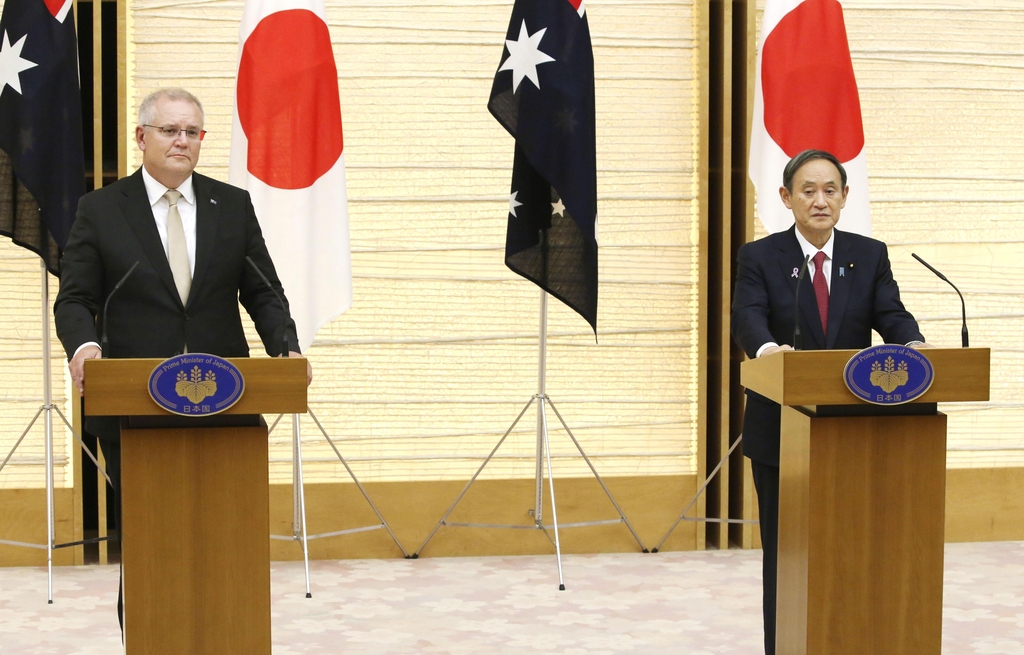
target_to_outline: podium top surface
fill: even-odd
[[[743,362],[741,366],[741,385],[783,405],[801,406],[865,404],[846,387],[843,376],[846,364],[859,350],[816,350],[794,351],[790,350]],[[918,351],[931,362],[935,372],[934,381],[928,391],[912,402],[918,403],[988,401],[990,389],[990,350],[986,348],[933,348]]]
[[[148,385],[151,373],[164,359],[94,359],[85,361],[85,416],[171,416],[149,396]],[[222,414],[264,414],[305,413],[307,409],[306,358],[230,358],[229,361],[237,367],[245,380],[245,389],[241,399]]]

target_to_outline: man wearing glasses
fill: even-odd
[[[71,379],[80,392],[84,391],[84,360],[97,357],[130,358],[165,358],[187,352],[208,353],[226,357],[246,357],[249,353],[238,306],[240,301],[252,319],[269,355],[280,356],[285,338],[292,356],[299,356],[295,325],[274,292],[288,305],[247,192],[194,172],[204,138],[204,113],[199,99],[183,89],[161,89],[147,96],[140,105],[136,141],[143,154],[143,166],[132,175],[82,197],[61,264],[60,289],[54,305],[56,331],[68,355]],[[115,417],[87,417],[84,430],[100,438],[116,493],[119,480],[119,420]],[[137,262],[137,266],[109,302],[106,325],[101,325],[104,304],[114,287]],[[262,280],[247,258],[267,277],[273,290]],[[109,342],[101,354],[100,335],[105,331]]]

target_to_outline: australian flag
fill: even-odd
[[[85,192],[84,165],[77,40],[71,0],[5,0],[0,21],[0,233],[40,255],[52,273],[59,274],[60,253],[66,244],[79,199]]]
[[[505,257],[507,267],[533,282],[580,314],[596,330],[598,293],[596,159],[594,65],[590,34],[583,0],[515,0],[502,59],[495,77],[488,106],[491,113],[516,138]]]

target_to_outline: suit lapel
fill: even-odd
[[[810,335],[804,333],[805,345],[808,337],[813,338],[816,348],[822,348],[825,340],[817,307],[817,303],[811,282],[811,277],[808,270],[800,286],[798,299],[800,311],[811,330]],[[798,279],[793,274],[794,270],[799,271],[804,261],[804,254],[796,237],[795,225],[788,230],[788,235],[780,245],[780,251],[779,263],[782,274],[788,277],[790,291],[796,296]]]
[[[826,342],[826,348],[832,348],[835,342],[845,314],[854,278],[854,271],[850,240],[840,231],[834,230],[835,239],[834,243],[829,302],[828,336]]]
[[[180,301],[165,251],[158,232],[140,168],[131,176],[129,184],[125,188],[121,208],[124,215],[151,266],[176,301]]]
[[[219,221],[220,198],[213,191],[213,186],[206,177],[193,173],[193,186],[195,194],[196,208],[196,252],[193,279],[188,300],[192,301],[201,287],[211,259],[213,255]]]

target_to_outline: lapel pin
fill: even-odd
[[[217,201],[216,200],[211,198],[210,200],[210,204],[216,205],[217,203]]]
[[[844,277],[845,275],[845,271],[844,267],[840,267],[839,270],[839,275],[840,277]]]
[[[793,268],[792,277],[794,278],[798,278],[799,276],[799,270],[798,266]]]
[[[854,266],[854,265],[852,262],[848,264],[848,268],[850,268],[852,270]]]

